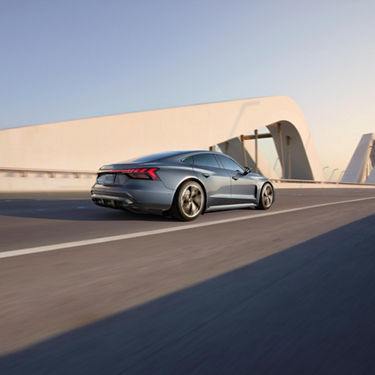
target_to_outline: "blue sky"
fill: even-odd
[[[1,48],[0,71],[0,129],[5,128],[110,114],[206,102],[276,95],[288,95],[300,105],[306,117],[323,166],[344,169],[362,133],[375,132],[375,28],[374,24],[375,0],[262,1],[220,0],[181,1],[177,0],[100,1],[94,0],[0,0],[0,42]]]

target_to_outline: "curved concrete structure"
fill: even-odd
[[[249,166],[254,172],[256,169],[265,176],[272,179],[276,179],[280,177],[276,173],[271,166],[268,161],[259,150],[256,150],[255,143],[254,141],[247,142],[243,145],[241,141],[240,137],[236,137],[229,140],[216,145],[215,150],[229,155],[236,160],[241,164]],[[244,145],[245,147],[245,157],[244,154]]]
[[[345,172],[342,178],[341,182],[354,183],[369,183],[374,184],[375,182],[375,137],[375,133],[369,133],[363,135],[360,140],[357,146]]]
[[[124,160],[142,155],[166,150],[183,149],[206,149],[211,146],[250,132],[266,125],[273,136],[280,159],[283,163],[284,177],[322,180],[322,169],[315,150],[307,124],[301,110],[293,100],[284,96],[211,103],[91,118],[10,129],[0,131],[0,167],[83,170],[95,170],[103,164]]]

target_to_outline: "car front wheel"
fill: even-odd
[[[265,183],[262,188],[259,200],[259,203],[257,207],[259,209],[265,210],[269,209],[272,205],[274,201],[274,190],[271,184],[269,183]]]

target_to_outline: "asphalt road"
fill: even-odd
[[[10,254],[7,258],[0,258],[0,374],[330,374],[375,374],[375,189],[303,189],[277,191],[277,203],[270,211],[242,210],[209,213],[199,218],[191,228],[188,224],[153,216],[138,216],[96,206],[81,196],[0,199],[0,254]],[[59,248],[62,243],[94,239],[92,244]],[[48,245],[58,245],[56,250],[32,254],[33,248]],[[138,233],[139,237],[115,240],[110,236]],[[12,250],[29,250],[29,255],[13,256]]]

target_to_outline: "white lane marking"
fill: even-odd
[[[64,249],[110,242],[154,235],[174,232],[228,223],[275,215],[288,213],[311,209],[348,203],[358,202],[368,200],[375,199],[375,197],[366,197],[357,199],[320,204],[275,211],[268,212],[243,216],[235,218],[230,218],[218,220],[214,220],[209,222],[181,225],[176,227],[159,229],[111,236],[85,240],[75,241],[57,244],[48,245],[37,247],[0,252],[0,258],[8,258],[18,256],[52,251]]]

